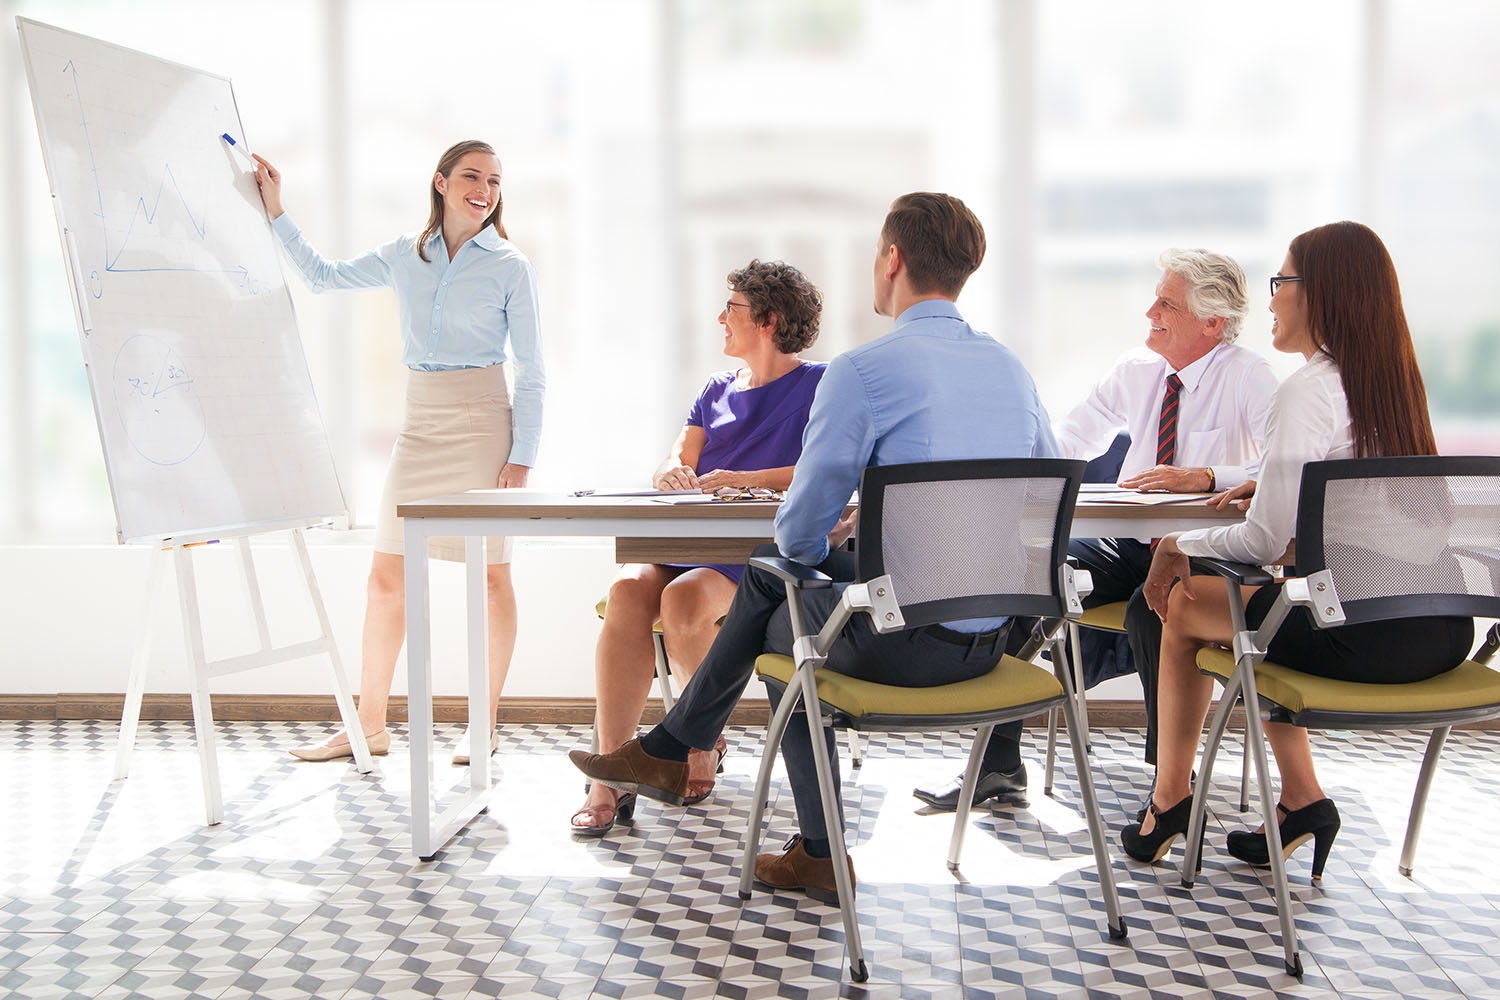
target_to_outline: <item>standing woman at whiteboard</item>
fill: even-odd
[[[417,236],[405,235],[350,260],[330,261],[318,254],[281,207],[281,173],[259,155],[256,177],[273,229],[312,290],[391,287],[400,305],[404,363],[409,370],[404,421],[392,454],[378,517],[363,633],[359,716],[372,753],[387,753],[386,709],[397,657],[405,635],[403,528],[394,511],[399,503],[475,489],[524,487],[539,446],[545,383],[539,329],[536,273],[529,259],[509,241],[501,220],[501,164],[489,144],[466,140],[442,153],[430,185],[431,212],[425,229]],[[517,612],[510,567],[512,540],[495,537],[487,540],[491,720],[516,646]],[[322,745],[290,751],[303,760],[325,760],[352,755],[346,733],[341,732]],[[460,539],[436,539],[431,545],[434,557],[462,561],[465,552]],[[509,356],[516,363],[514,404],[509,398],[504,368]],[[454,763],[468,763],[468,755],[455,755]]]

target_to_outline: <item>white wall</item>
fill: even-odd
[[[0,694],[108,693],[124,691],[131,656],[142,631],[142,607],[150,553],[145,547],[95,546],[0,546],[0,608],[4,609],[6,648],[0,659]],[[511,697],[592,697],[593,657],[599,625],[592,608],[615,572],[612,544],[604,540],[565,541],[519,541],[513,565],[521,622],[516,655],[503,695]],[[370,531],[319,531],[309,533],[310,553],[351,683],[357,677],[365,579],[370,555]],[[255,638],[232,544],[194,548],[208,658],[215,659],[253,650]],[[312,637],[316,626],[283,534],[254,542],[253,551],[274,639],[279,645]],[[432,570],[434,693],[464,695],[462,565],[434,562]],[[152,622],[156,637],[147,693],[187,692],[186,656],[174,582],[168,571],[162,575]],[[330,692],[325,658],[318,657],[252,670],[213,681],[214,693],[321,694]],[[1090,692],[1095,699],[1137,699],[1141,690],[1134,676],[1111,681]],[[406,693],[404,653],[393,692]],[[764,697],[758,685],[752,685],[750,697]]]
[[[123,692],[140,625],[150,550],[140,546],[12,546],[0,548],[0,607],[5,608],[7,648],[0,662],[0,693]],[[504,695],[541,697],[592,696],[593,654],[598,625],[593,608],[615,572],[611,543],[591,540],[579,543],[519,542],[514,567],[521,624],[517,652]],[[357,677],[370,532],[313,531],[309,536],[311,557],[349,676]],[[232,544],[193,548],[209,659],[252,651],[256,640]],[[284,535],[274,535],[252,545],[274,639],[279,645],[312,637],[317,627]],[[464,694],[462,564],[433,563],[432,611],[435,694]],[[152,621],[157,636],[147,692],[187,692],[186,658],[174,581],[164,572]],[[330,692],[323,656],[257,669],[214,681],[215,693],[316,694]],[[394,691],[406,691],[404,653]]]

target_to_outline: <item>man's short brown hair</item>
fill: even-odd
[[[913,292],[920,294],[938,293],[955,299],[971,274],[980,266],[986,251],[986,241],[982,225],[974,214],[959,198],[943,193],[915,192],[900,196],[893,203],[883,225],[881,235],[882,249],[892,244],[898,247],[904,261]]]

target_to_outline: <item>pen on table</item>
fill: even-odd
[[[593,495],[596,491],[592,489],[587,489],[585,490],[575,491],[569,495],[575,497],[581,497]]]
[[[252,170],[257,168],[258,164],[251,158],[244,148],[240,146],[232,136],[227,133],[221,133],[221,137],[229,146],[234,151],[239,154]]]

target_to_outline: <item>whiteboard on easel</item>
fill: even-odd
[[[348,515],[274,240],[258,193],[229,79],[24,18],[17,20],[39,134],[54,201],[121,542],[183,539],[311,524]]]

